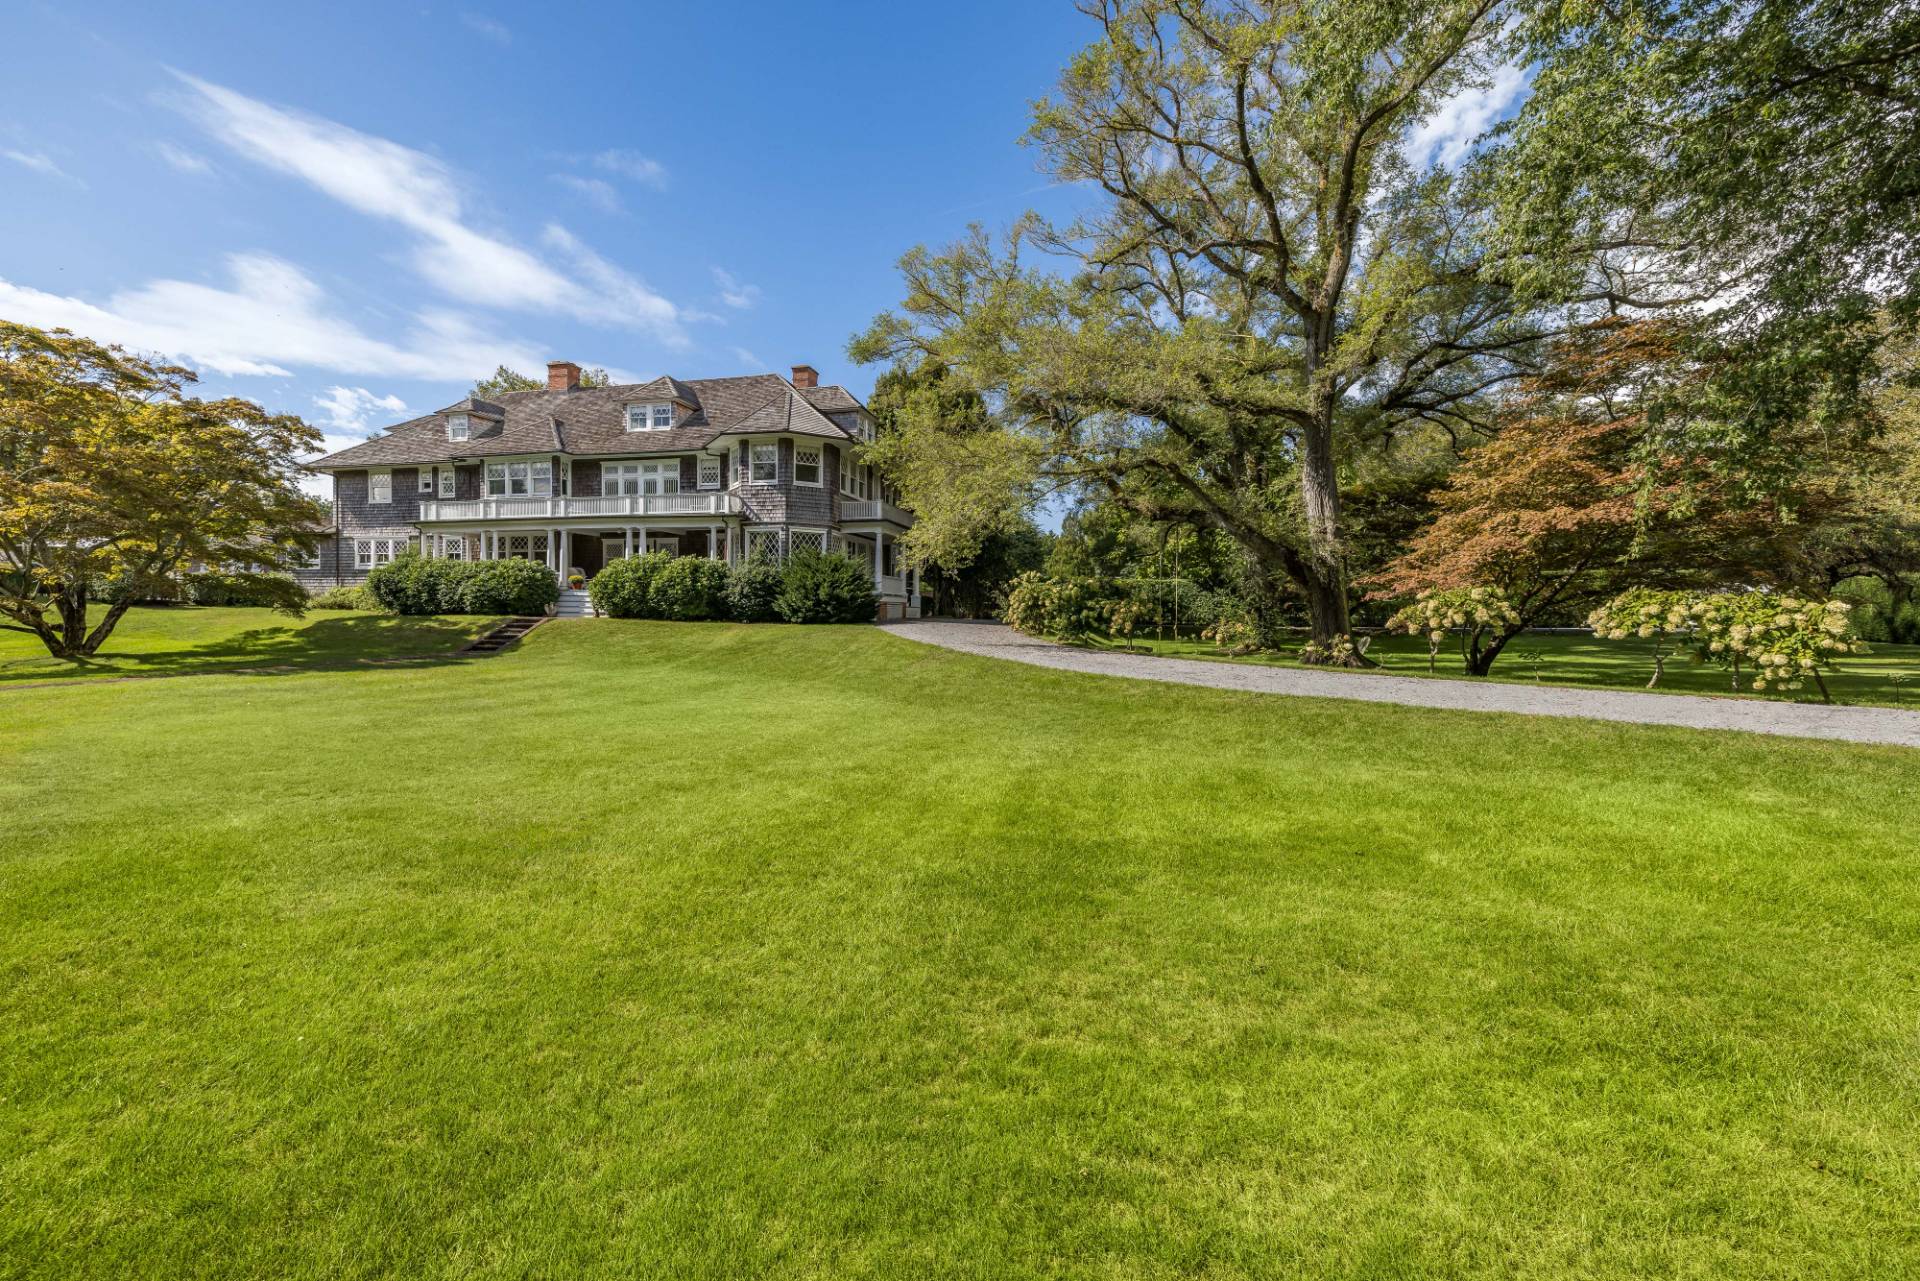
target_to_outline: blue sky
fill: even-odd
[[[1089,193],[1049,184],[1020,140],[1030,107],[1097,28],[1064,0],[970,0],[966,3],[638,3],[573,6],[135,3],[54,4],[16,0],[0,19],[0,316],[167,354],[201,369],[208,394],[236,393],[309,418],[336,448],[405,417],[444,406],[503,361],[533,375],[559,357],[635,378],[779,371],[804,361],[863,396],[877,371],[849,365],[846,339],[899,297],[894,261],[915,243],[947,243],[972,220],[1002,226],[1028,208],[1068,216]],[[1446,164],[1525,91],[1518,72],[1441,110],[1413,139],[1421,154]]]
[[[451,401],[503,360],[533,374],[562,357],[632,375],[715,376],[809,364],[864,395],[877,371],[849,365],[846,338],[899,296],[893,261],[915,242],[951,240],[973,218],[1000,225],[1029,207],[1067,214],[1081,193],[1049,186],[1019,142],[1029,106],[1094,29],[1065,3],[622,4],[561,6],[44,4],[31,0],[0,13],[0,315],[171,354],[201,369],[209,394],[239,393],[320,424],[337,443]]]

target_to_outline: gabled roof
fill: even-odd
[[[504,417],[504,408],[498,404],[476,397],[470,396],[436,412],[442,414],[465,412],[471,415],[499,419]]]
[[[855,439],[780,375],[764,374],[683,382],[667,376],[646,383],[565,391],[540,390],[500,394],[497,403],[470,398],[439,412],[399,423],[383,434],[307,464],[320,471],[442,462],[450,459],[559,452],[582,456],[616,456],[697,450],[726,435],[786,433],[842,440]],[[627,432],[624,411],[628,404],[675,399],[692,409],[675,428],[663,431]],[[453,443],[446,439],[445,413],[466,412],[475,416],[468,440]],[[842,388],[814,388],[809,392],[836,392],[857,406]]]
[[[864,405],[838,384],[808,388],[797,388],[798,394],[805,398],[812,407],[826,414],[864,409]]]

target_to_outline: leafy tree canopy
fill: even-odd
[[[547,385],[544,379],[530,377],[501,364],[490,377],[477,381],[471,389],[469,395],[483,399],[494,399],[504,393],[544,390]],[[611,386],[610,376],[604,368],[582,370],[580,386],[590,388]]]
[[[241,587],[297,612],[306,597],[285,572],[318,547],[326,511],[297,488],[298,460],[319,448],[321,436],[296,416],[271,414],[249,401],[233,398],[205,401],[187,396],[194,374],[69,334],[0,321],[0,566],[0,614],[38,637],[56,657],[79,658],[95,653],[134,601],[168,588],[183,568],[195,562],[222,569]],[[106,595],[105,615],[89,627],[89,595]]]

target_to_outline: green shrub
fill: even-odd
[[[1018,631],[1065,641],[1082,641],[1101,632],[1109,623],[1114,592],[1111,585],[1091,579],[1049,577],[1031,570],[1015,579],[1008,593],[1005,621]]]
[[[186,575],[183,581],[187,600],[196,605],[285,608],[297,592],[300,602],[305,602],[305,594],[290,577],[280,575],[208,573]]]
[[[783,584],[781,568],[776,564],[765,561],[756,561],[734,567],[730,572],[726,592],[727,615],[737,621],[754,623],[777,621],[780,616],[774,606]]]
[[[653,577],[649,594],[649,606],[658,616],[679,621],[697,621],[726,617],[728,573],[725,565],[718,561],[695,556],[682,556],[675,558]]]
[[[314,596],[309,603],[310,608],[325,610],[354,610],[375,611],[381,608],[380,603],[362,586],[336,586]]]
[[[592,579],[588,590],[595,608],[602,614],[617,618],[660,618],[662,614],[653,600],[653,585],[656,578],[676,558],[667,552],[655,552],[618,559],[606,566]]]
[[[415,551],[406,551],[386,565],[374,567],[366,581],[366,588],[382,608],[399,614],[416,616],[464,612],[461,590],[465,582],[480,566],[474,562],[423,559]]]
[[[461,580],[458,594],[461,611],[473,614],[539,615],[558,600],[559,590],[555,575],[543,565],[526,559],[475,562]]]
[[[782,570],[780,588],[774,600],[774,610],[789,623],[850,623],[875,621],[877,599],[870,571],[863,560],[847,554],[804,551],[790,557]]]

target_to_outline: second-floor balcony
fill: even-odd
[[[841,505],[841,522],[864,521],[886,521],[902,527],[911,527],[915,521],[912,514],[890,503],[879,500],[844,500]]]
[[[649,495],[617,495],[586,497],[493,497],[470,500],[421,500],[421,522],[559,519],[590,517],[720,516],[739,512],[739,501],[736,495],[716,492]]]

